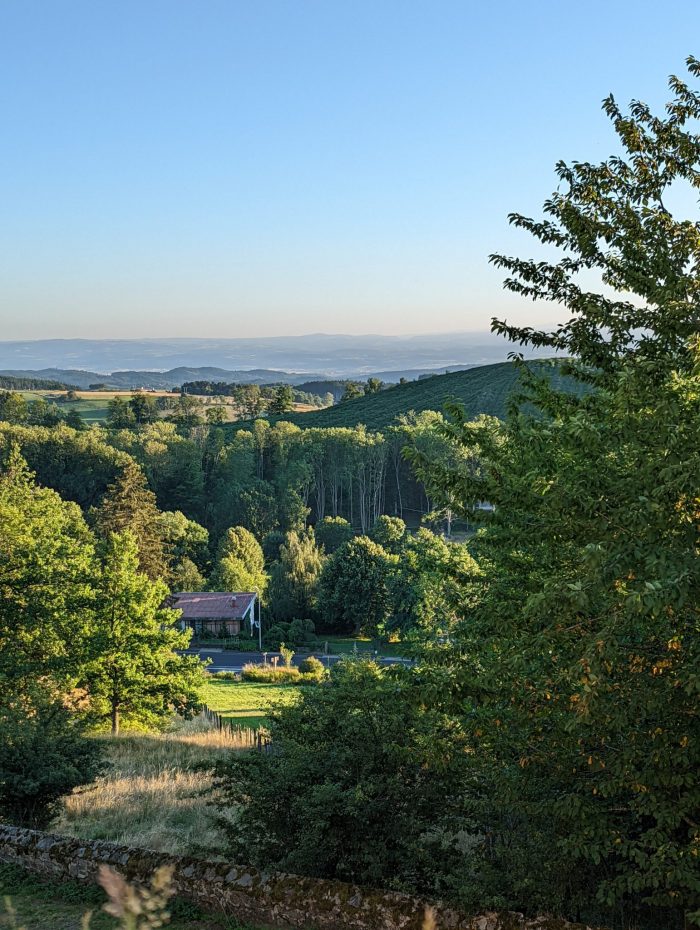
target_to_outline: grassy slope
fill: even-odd
[[[95,398],[84,398],[65,404],[59,404],[61,412],[77,411],[87,424],[102,423],[107,417],[109,410],[109,398],[104,396]],[[39,399],[43,399],[49,402],[55,402],[61,397],[54,392],[34,391],[21,392],[28,402]]]
[[[221,733],[198,720],[179,725],[175,731],[166,733],[132,733],[114,738],[107,736],[95,737],[104,742],[110,764],[108,772],[93,784],[77,791],[64,801],[62,810],[51,828],[56,832],[85,838],[100,839],[177,854],[216,855],[221,847],[221,836],[210,818],[207,804],[210,779],[206,772],[192,770],[194,765],[211,761],[239,747],[239,742],[226,731]]]
[[[325,409],[304,414],[289,414],[281,418],[306,428],[320,427],[353,427],[361,422],[371,429],[381,429],[389,425],[401,414],[430,410],[441,411],[447,401],[456,400],[463,404],[469,417],[485,414],[501,417],[505,415],[508,398],[518,384],[518,369],[511,363],[500,363],[431,377],[394,386],[374,395],[359,398]],[[551,371],[551,377],[559,386],[567,386],[573,391],[577,390],[575,383],[562,377],[554,366],[532,363]],[[248,424],[240,423],[231,427],[238,428]]]
[[[265,724],[267,714],[274,705],[282,703],[287,704],[297,699],[299,692],[299,687],[249,682],[236,682],[209,678],[203,694],[204,702],[213,710],[243,726],[258,727]]]

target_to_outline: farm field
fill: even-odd
[[[252,728],[263,726],[266,722],[268,713],[275,705],[292,703],[298,698],[300,690],[298,686],[271,684],[252,682],[241,682],[210,678],[205,686],[203,694],[204,701],[210,709],[237,724]]]
[[[102,394],[98,395],[91,392],[78,392],[79,399],[60,406],[65,411],[73,410],[80,414],[84,421],[89,425],[103,422],[108,414],[108,405],[112,395]],[[23,391],[22,394],[28,402],[40,399],[50,402],[59,403],[65,392],[53,391]]]
[[[78,399],[65,403],[61,403],[66,391],[56,391],[37,390],[20,392],[28,402],[39,399],[59,404],[64,412],[73,411],[79,413],[87,425],[100,424],[106,421],[109,413],[109,402],[116,397],[121,397],[127,400],[136,392],[130,390],[98,391],[76,391]],[[228,422],[233,422],[241,416],[241,411],[235,404],[225,402],[223,398],[203,398],[197,398],[203,402],[204,408],[215,406],[223,406]],[[179,392],[150,390],[146,392],[149,397],[170,397],[176,399]],[[317,409],[310,404],[296,403],[294,410],[294,415],[307,413]],[[170,411],[162,411],[161,416],[166,417]]]

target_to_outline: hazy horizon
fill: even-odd
[[[0,371],[78,370],[107,373],[126,370],[165,371],[177,368],[214,368],[229,371],[247,371],[259,369],[315,374],[356,375],[366,372],[412,371],[487,364],[506,360],[508,353],[515,349],[512,343],[490,333],[456,332],[444,334],[398,335],[309,334],[289,337],[282,336],[223,338],[202,337],[198,338],[68,339],[0,340]],[[544,353],[529,350],[525,354],[531,358]]]

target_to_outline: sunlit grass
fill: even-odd
[[[288,704],[298,699],[300,691],[299,687],[263,683],[237,682],[217,679],[209,677],[204,689],[203,698],[208,707],[234,722],[244,726],[255,727],[264,726],[269,712],[275,705]]]
[[[94,737],[104,743],[109,760],[109,772],[94,784],[78,790],[65,800],[62,812],[52,826],[53,831],[84,838],[109,840],[117,843],[177,854],[217,854],[221,845],[221,836],[210,818],[207,802],[211,797],[211,780],[205,772],[193,770],[198,764],[214,760],[224,754],[241,748],[240,741],[226,731],[218,731],[199,718],[163,734],[125,734],[115,738],[108,736]]]

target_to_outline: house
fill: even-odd
[[[192,629],[195,635],[208,634],[216,636],[234,636],[239,634],[244,624],[248,623],[251,633],[256,624],[255,609],[258,594],[251,592],[184,592],[170,595],[166,602],[168,607],[181,611],[180,624],[183,629]]]

